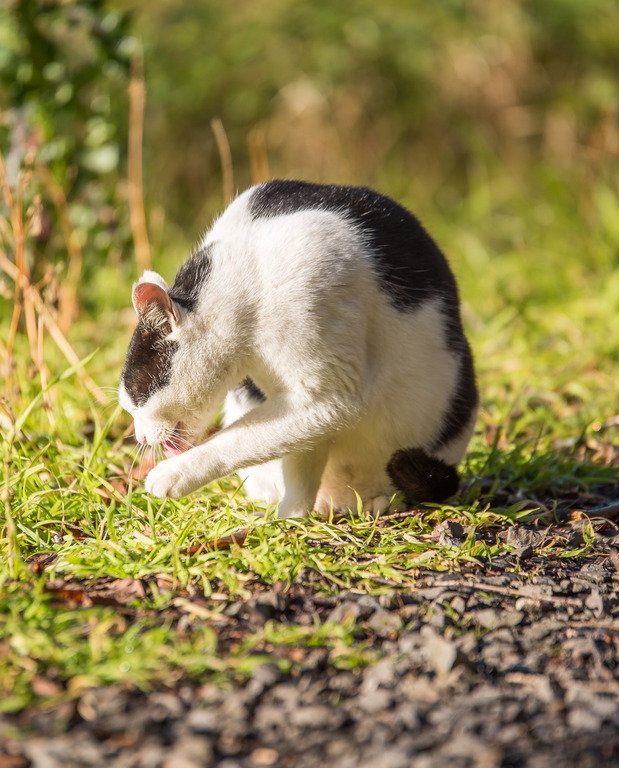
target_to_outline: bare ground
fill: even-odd
[[[0,717],[0,768],[130,768],[255,768],[259,766],[357,768],[514,768],[521,766],[544,768],[619,766],[619,538],[613,510],[619,500],[619,487],[607,491],[607,515],[594,520],[595,541],[588,557],[539,557],[534,554],[540,535],[563,538],[567,549],[576,547],[582,533],[572,520],[542,529],[521,525],[503,531],[514,550],[504,558],[468,563],[457,573],[418,572],[414,589],[394,589],[375,597],[353,589],[332,597],[319,591],[307,572],[290,586],[256,584],[251,600],[228,600],[217,633],[221,653],[271,620],[304,625],[328,620],[355,622],[355,643],[376,650],[380,659],[375,665],[341,669],[327,647],[262,647],[274,660],[257,668],[250,680],[231,681],[224,689],[209,682],[180,682],[176,688],[149,694],[118,686],[86,691],[78,699],[49,708],[43,706]],[[437,539],[456,545],[463,532],[457,522],[437,527]],[[281,672],[281,659],[290,661],[290,672]],[[99,581],[99,595],[105,595],[105,580]]]

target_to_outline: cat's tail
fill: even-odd
[[[396,451],[389,460],[387,467],[387,472],[394,486],[404,494],[406,502],[410,504],[429,502],[438,503],[457,493],[459,485],[459,477],[455,466],[449,465],[437,458],[430,456],[421,448],[412,448]]]

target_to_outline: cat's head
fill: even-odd
[[[206,413],[199,396],[195,367],[191,358],[191,319],[186,311],[170,297],[165,280],[155,272],[147,271],[133,287],[132,300],[138,319],[128,350],[119,388],[119,403],[134,417],[136,438],[141,444],[160,445],[168,456],[185,449],[196,443],[205,431],[213,413]]]

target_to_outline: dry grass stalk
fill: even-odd
[[[57,211],[64,240],[67,248],[68,260],[66,277],[62,284],[62,289],[58,312],[58,325],[65,334],[77,316],[79,310],[78,297],[78,289],[83,259],[81,246],[76,233],[70,222],[66,196],[62,188],[50,170],[42,163],[38,162],[36,166],[37,173],[52,201]]]
[[[133,58],[133,72],[129,87],[130,111],[129,116],[128,155],[128,197],[130,221],[135,248],[137,265],[140,273],[151,268],[151,252],[146,223],[143,190],[143,159],[142,155],[145,96],[145,89],[142,57],[139,55]]]
[[[13,283],[14,306],[6,345],[1,345],[5,363],[5,381],[7,393],[11,391],[11,375],[13,367],[13,353],[22,314],[24,318],[31,358],[39,374],[43,391],[47,389],[49,374],[44,360],[43,345],[45,329],[70,363],[77,366],[77,373],[93,396],[102,404],[107,404],[107,398],[92,379],[79,364],[79,359],[43,298],[38,286],[33,284],[25,253],[25,244],[36,220],[36,206],[31,206],[24,219],[24,197],[31,175],[30,171],[21,171],[14,194],[7,179],[4,158],[0,152],[0,185],[10,216],[10,225],[1,217],[0,236],[14,253],[14,262],[9,258],[4,248],[0,245],[0,269]],[[44,399],[44,404],[50,423],[54,425],[51,403],[46,392]]]
[[[222,178],[223,188],[224,206],[228,206],[232,201],[234,197],[234,187],[233,166],[231,152],[229,142],[221,119],[217,117],[211,121],[211,126],[216,142],[222,166]]]
[[[255,184],[269,180],[272,178],[269,166],[265,132],[263,128],[259,127],[255,127],[249,134],[247,139],[250,159],[252,183]]]

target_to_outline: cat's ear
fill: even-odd
[[[142,280],[134,285],[132,292],[132,301],[136,312],[140,318],[158,325],[167,320],[171,322],[173,328],[179,323],[179,313],[176,306],[160,283],[147,281]],[[160,279],[165,286],[165,281],[161,277]],[[144,273],[153,275],[157,273]]]
[[[164,291],[168,292],[168,286],[164,278],[156,272],[151,270],[145,270],[140,278],[139,277],[138,283],[152,283],[160,286]]]

